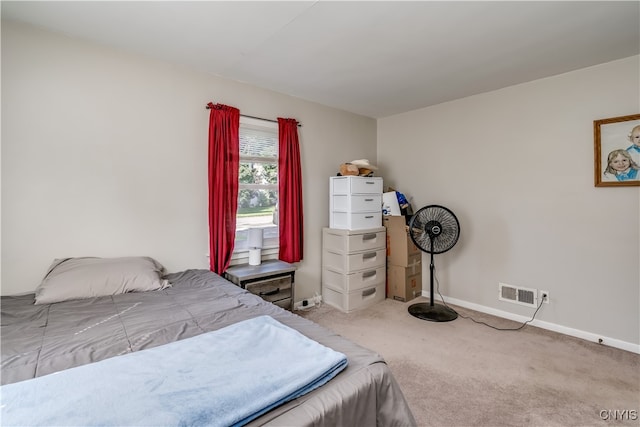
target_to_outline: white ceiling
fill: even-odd
[[[228,78],[370,117],[379,118],[634,55],[640,54],[640,2],[578,1],[529,2],[437,1],[317,1],[313,2],[235,1],[95,1],[45,2],[2,1],[2,18],[21,21],[114,47],[181,64]]]

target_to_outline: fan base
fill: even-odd
[[[413,316],[425,320],[439,322],[446,322],[454,320],[458,317],[457,313],[451,309],[443,305],[436,304],[431,306],[430,303],[417,303],[412,305],[408,308],[408,312]]]

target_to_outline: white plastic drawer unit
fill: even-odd
[[[356,230],[378,227],[382,225],[382,193],[383,181],[381,177],[338,176],[330,178],[330,228]]]
[[[333,203],[333,211],[352,212],[367,212],[380,210],[382,205],[382,195],[378,194],[360,194],[356,195],[332,195]]]
[[[384,265],[379,267],[360,271],[354,273],[346,274],[333,271],[327,268],[323,268],[323,284],[332,289],[342,292],[350,292],[361,289],[375,287],[381,284],[386,284],[386,273]]]
[[[340,177],[331,177],[331,194],[382,194],[383,182],[381,177],[370,177],[348,176],[344,176]]]
[[[381,283],[376,286],[360,289],[350,292],[340,292],[330,288],[326,285],[322,285],[322,293],[324,302],[342,311],[348,313],[371,305],[385,299],[385,283]]]
[[[349,230],[325,228],[323,230],[323,249],[329,251],[339,253],[348,253],[360,251],[375,250],[386,247],[386,227],[377,227],[377,228],[358,230],[356,233]]]
[[[325,251],[323,258],[323,266],[334,271],[342,273],[348,273],[364,269],[374,269],[380,266],[385,266],[386,262],[386,248],[377,250],[348,254],[342,254]]]
[[[365,229],[380,226],[382,222],[382,212],[349,213],[345,212],[331,212],[330,223],[331,228],[354,230]]]

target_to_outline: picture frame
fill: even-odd
[[[625,116],[594,120],[594,174],[596,187],[613,187],[640,186],[640,114],[634,114]]]

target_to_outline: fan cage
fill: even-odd
[[[453,247],[457,242],[460,234],[460,226],[458,220],[451,210],[439,205],[429,205],[418,210],[411,218],[409,224],[410,237],[414,243],[418,247],[423,251],[428,253],[439,254],[447,251]]]

